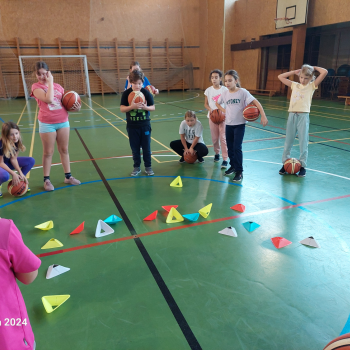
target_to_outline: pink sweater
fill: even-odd
[[[32,85],[32,91],[31,96],[35,97],[36,100],[40,109],[39,111],[38,118],[40,122],[51,124],[62,123],[68,121],[68,112],[63,106],[61,101],[64,94],[64,90],[62,86],[53,82],[54,88],[54,99],[52,104],[49,104],[40,100],[34,96],[33,92],[37,89],[41,89],[47,92],[48,88],[46,85],[37,82]]]
[[[27,273],[35,271],[40,267],[41,263],[40,259],[34,255],[24,243],[21,234],[15,225],[12,220],[0,219],[0,315],[1,324],[0,329],[0,346],[1,350],[29,350],[33,349],[34,339],[34,335],[29,320],[25,304],[21,293],[16,281],[15,273]]]

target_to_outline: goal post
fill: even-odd
[[[19,56],[19,61],[25,97],[27,101],[30,97],[32,84],[38,81],[37,80],[34,70],[35,64],[38,61],[44,61],[48,66],[53,76],[54,82],[60,84],[66,92],[72,90],[76,92],[80,95],[91,97],[89,80],[88,67],[86,55],[42,55],[40,56]]]

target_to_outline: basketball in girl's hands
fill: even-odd
[[[210,114],[210,120],[215,124],[221,124],[225,119],[225,115],[221,110],[217,109],[214,109]]]
[[[11,180],[8,185],[8,191],[11,195],[16,196],[21,196],[25,194],[27,192],[28,188],[28,184],[24,181],[21,180],[18,185],[14,186],[12,184],[12,180]]]
[[[133,91],[129,94],[128,98],[128,102],[130,106],[133,103],[145,103],[145,98],[144,94],[140,91]]]
[[[285,161],[284,166],[285,171],[290,174],[295,174],[299,172],[301,167],[301,163],[295,158],[290,158]]]
[[[198,159],[197,154],[195,151],[193,154],[189,154],[191,153],[184,154],[184,158],[185,162],[191,164],[196,163],[194,162]]]
[[[153,86],[151,85],[147,85],[149,86],[146,86],[146,89],[154,96],[155,96],[156,90],[157,89]]]
[[[334,339],[324,347],[324,350],[337,350],[335,349],[344,350],[350,350],[350,333],[346,333]]]
[[[258,119],[260,114],[259,110],[255,105],[251,104],[244,109],[243,114],[244,119],[248,121],[254,121]]]
[[[77,93],[73,91],[68,91],[70,92],[66,92],[62,98],[62,103],[66,110],[71,112],[78,111],[80,110],[81,106],[81,101],[80,97]]]

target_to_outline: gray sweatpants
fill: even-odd
[[[285,143],[282,158],[283,163],[289,158],[291,158],[291,151],[296,135],[298,134],[300,153],[299,160],[301,163],[302,167],[306,167],[307,163],[308,152],[309,134],[309,113],[300,113],[290,112],[288,118],[287,122]]]

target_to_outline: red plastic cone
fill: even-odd
[[[81,232],[83,229],[84,231],[84,223],[86,222],[82,222],[79,226],[70,233],[70,235],[77,234]]]
[[[282,248],[290,244],[292,244],[292,242],[282,237],[273,237],[275,238],[271,238],[271,240],[275,247],[278,249]]]
[[[243,213],[245,210],[245,206],[242,204],[237,204],[231,207],[230,208],[232,209]]]
[[[171,208],[176,208],[179,206],[177,205],[170,205],[168,206],[162,206],[162,208],[168,212],[170,212]]]
[[[157,213],[158,215],[158,210],[155,211],[151,214],[142,220],[147,221],[151,221],[155,219],[156,219]]]

